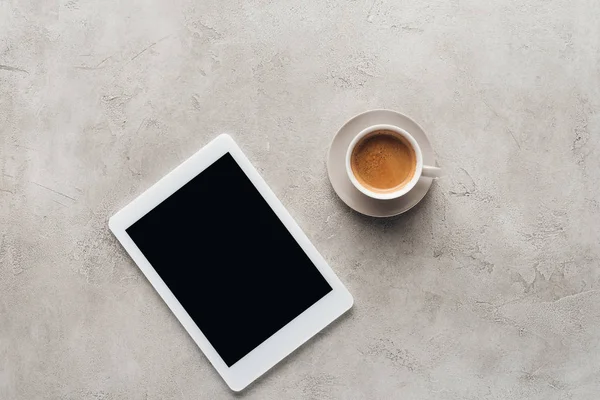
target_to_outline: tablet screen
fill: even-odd
[[[146,258],[188,313],[226,364],[230,367],[332,290],[330,286],[229,153],[227,153],[128,228],[126,231]]]

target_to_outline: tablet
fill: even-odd
[[[262,178],[229,135],[220,135],[108,220],[109,227],[131,257],[231,389],[238,392],[244,388],[349,309],[353,303],[353,298]]]

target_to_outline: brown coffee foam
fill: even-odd
[[[414,176],[416,169],[416,154],[410,143],[403,137],[392,131],[383,130],[374,132],[364,137],[355,147],[351,156],[351,168],[354,175],[361,184],[372,191],[385,193],[397,190],[408,184]]]

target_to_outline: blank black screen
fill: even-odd
[[[132,225],[126,231],[228,366],[231,366],[332,290],[330,286],[231,156],[227,153]]]

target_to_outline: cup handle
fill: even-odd
[[[422,175],[423,177],[436,178],[443,176],[443,173],[441,168],[432,166],[423,165],[422,170]]]

